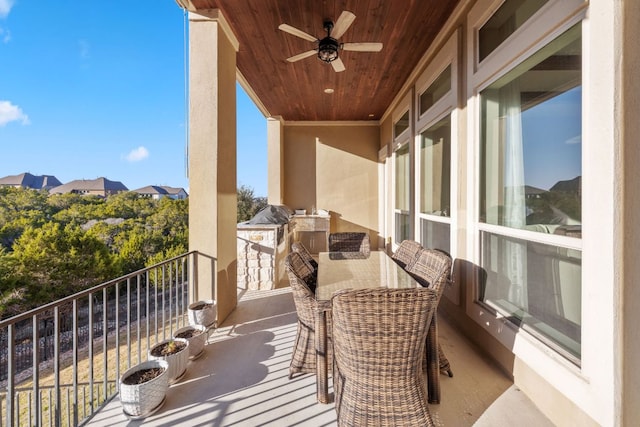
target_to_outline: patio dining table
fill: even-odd
[[[315,293],[319,308],[316,313],[316,362],[317,400],[321,403],[329,403],[328,383],[327,336],[327,314],[330,309],[329,302],[334,292],[344,289],[362,289],[383,287],[394,288],[412,288],[421,286],[402,268],[398,265],[383,251],[372,251],[367,255],[355,252],[319,252],[317,285]]]

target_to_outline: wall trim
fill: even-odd
[[[381,122],[377,120],[371,121],[285,121],[283,122],[285,126],[310,126],[308,127],[317,126],[380,126]]]

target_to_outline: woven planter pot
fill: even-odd
[[[201,325],[190,325],[177,329],[173,335],[174,338],[183,338],[189,341],[189,352],[190,354],[189,359],[193,360],[201,356],[204,351],[204,347],[206,343],[208,336],[206,327]],[[192,331],[198,332],[198,334],[191,337],[180,337],[180,334],[184,333],[188,333]]]
[[[168,368],[169,384],[172,384],[181,379],[186,372],[187,366],[189,359],[189,342],[185,339],[178,338],[174,339],[168,339],[160,342],[153,346],[149,350],[149,360],[165,360],[168,364]],[[160,347],[167,345],[170,341],[182,342],[186,346],[176,353],[165,355],[153,355]]]
[[[126,416],[133,419],[143,418],[152,414],[158,410],[163,404],[169,385],[169,367],[167,361],[157,360],[150,360],[134,366],[124,372],[120,379],[120,387],[119,396],[123,411]],[[125,379],[139,371],[152,368],[159,368],[163,370],[161,374],[145,382],[138,384],[126,384]]]
[[[217,304],[215,300],[201,300],[193,303],[188,306],[188,317],[190,325],[201,325],[210,328],[215,323],[217,315]]]

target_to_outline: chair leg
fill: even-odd
[[[451,369],[450,364],[443,351],[441,346],[439,342],[438,343],[439,367],[441,373],[444,374],[448,375],[449,377],[453,377],[453,373]]]
[[[439,404],[440,402],[439,355],[437,337],[437,329],[434,315],[426,339],[426,360],[427,382],[428,402],[434,404]]]

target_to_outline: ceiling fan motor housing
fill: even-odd
[[[331,62],[338,58],[338,51],[340,46],[337,40],[329,36],[328,36],[319,41],[318,50],[318,58],[323,61],[327,62]]]

